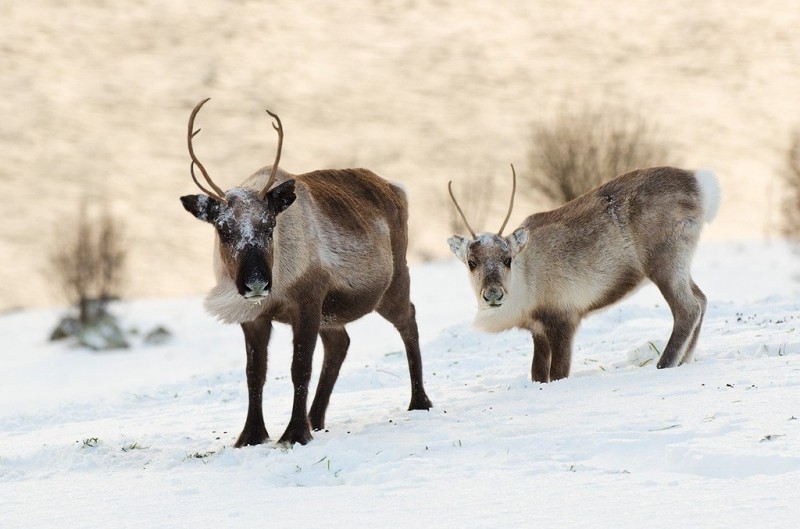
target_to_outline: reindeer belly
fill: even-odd
[[[375,310],[382,297],[383,293],[388,285],[383,288],[357,291],[347,290],[337,290],[328,293],[323,302],[322,311],[322,326],[339,326],[354,321]]]
[[[367,241],[354,238],[346,239],[347,243],[341,243],[334,249],[330,249],[324,255],[329,273],[329,286],[323,302],[322,311],[322,325],[342,325],[353,321],[375,310],[391,283],[394,270],[388,229],[384,235]]]

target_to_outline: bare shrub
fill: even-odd
[[[123,244],[123,229],[117,220],[105,211],[99,220],[98,230],[96,236],[96,252],[97,268],[96,289],[98,300],[107,301],[119,296],[124,277],[124,267],[126,256],[126,250]]]
[[[85,324],[90,318],[90,313],[94,304],[99,312],[103,312],[106,304],[119,295],[123,281],[126,250],[123,244],[122,226],[106,209],[93,222],[89,217],[85,205],[82,205],[74,222],[66,226],[71,232],[60,234],[59,239],[50,256],[51,268],[68,301],[79,309],[79,320]]]
[[[550,122],[541,122],[533,125],[531,144],[528,155],[529,170],[526,174],[529,186],[537,193],[554,205],[561,205],[614,177],[634,169],[667,164],[670,149],[659,138],[655,127],[643,117],[628,110],[603,107],[599,108],[588,108],[575,112],[563,110]]]
[[[784,172],[784,180],[786,187],[786,193],[783,200],[783,208],[784,218],[783,231],[786,236],[800,243],[800,129],[796,129],[793,133],[786,156]]]

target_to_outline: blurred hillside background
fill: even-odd
[[[533,124],[551,119],[561,110],[594,106],[628,109],[646,117],[668,144],[675,166],[715,169],[724,189],[719,218],[705,230],[705,239],[750,239],[780,236],[781,169],[793,130],[800,122],[800,4],[794,0],[629,2],[575,0],[498,2],[482,0],[327,2],[189,0],[121,2],[98,0],[0,2],[0,177],[4,198],[0,229],[0,310],[66,303],[47,272],[49,251],[63,236],[83,199],[94,209],[105,203],[125,224],[129,263],[125,297],[172,296],[204,292],[212,285],[211,258],[213,230],[185,213],[177,197],[198,191],[189,177],[185,127],[191,109],[201,98],[212,97],[198,118],[195,150],[217,183],[226,190],[274,159],[276,136],[263,109],[280,114],[286,133],[281,166],[294,174],[327,167],[365,167],[408,188],[411,204],[411,259],[445,257],[452,214],[445,187],[451,178],[457,188],[484,178],[495,199],[477,230],[497,230],[510,192],[510,162],[525,175]],[[547,206],[522,189],[510,225]]]

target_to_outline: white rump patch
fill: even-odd
[[[709,223],[715,218],[718,212],[721,200],[721,191],[718,179],[712,170],[705,169],[695,171],[694,175],[698,183],[700,190],[705,221]]]
[[[407,200],[408,195],[408,191],[404,183],[400,182],[392,181],[390,183],[401,191],[404,196],[402,197]]]

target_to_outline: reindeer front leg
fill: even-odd
[[[551,349],[546,337],[541,330],[532,330],[533,344],[534,342],[533,358],[531,370],[531,376],[533,382],[546,383],[550,381]]]
[[[536,382],[550,382],[568,377],[570,371],[573,339],[580,320],[578,316],[568,313],[547,311],[537,314],[536,321],[531,329],[534,341],[534,356],[532,368],[532,379]]]
[[[292,413],[290,421],[279,442],[289,444],[299,443],[305,446],[312,438],[307,411],[307,400],[311,375],[313,354],[316,343],[320,325],[320,309],[313,312],[309,311],[301,314],[293,324],[294,344],[291,374],[294,387],[294,393]]]
[[[268,345],[272,328],[271,320],[265,318],[254,321],[241,324],[244,333],[247,357],[246,372],[248,391],[248,409],[246,421],[243,429],[235,444],[235,447],[260,444],[268,439],[268,434],[264,423],[262,406],[263,392],[267,368]]]
[[[570,372],[573,341],[579,322],[579,318],[566,314],[559,314],[549,318],[546,324],[548,341],[550,345],[551,349],[550,381],[556,381],[568,377]]]

